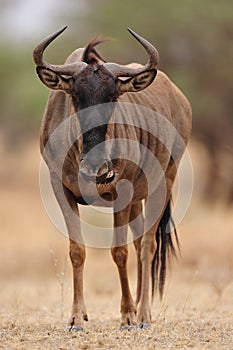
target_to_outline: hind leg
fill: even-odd
[[[137,314],[137,318],[140,328],[146,328],[150,325],[151,321],[151,315],[150,296],[149,294],[150,286],[151,268],[153,259],[156,249],[155,232],[158,225],[157,223],[153,228],[148,231],[141,239],[141,251],[140,255],[141,265],[141,279],[140,298],[138,303]]]
[[[145,233],[141,240],[141,253],[142,275],[141,292],[139,304],[138,303],[137,317],[141,328],[147,328],[151,321],[150,293],[149,295],[152,268],[152,264],[155,254],[157,248],[160,249],[157,245],[155,237],[161,220],[164,214],[164,212],[171,197],[171,192],[176,173],[176,167],[175,163],[171,161],[169,166],[165,174],[165,181],[162,181],[155,191],[148,197],[145,207]],[[165,259],[166,257],[166,242],[165,238],[164,245],[162,248]]]
[[[137,315],[138,323],[141,328],[146,328],[150,325],[151,321],[151,300],[150,296],[151,276],[152,264],[155,254],[157,247],[155,236],[161,218],[163,214],[164,208],[166,204],[166,198],[167,196],[165,183],[163,182],[156,189],[147,199],[145,203],[145,232],[142,237],[141,242],[141,252],[140,256],[142,268],[141,291],[140,299],[138,304]]]
[[[131,295],[128,277],[127,266],[128,253],[127,242],[127,230],[129,219],[130,214],[130,210],[131,204],[128,207],[121,211],[114,211],[114,232],[113,245],[111,249],[113,259],[117,266],[120,280],[122,296],[121,299],[121,329],[127,329],[130,327],[136,327],[136,308],[133,299]]]

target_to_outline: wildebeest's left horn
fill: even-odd
[[[85,68],[86,64],[85,62],[78,62],[70,64],[60,65],[53,65],[48,63],[43,59],[43,55],[44,51],[48,45],[62,33],[67,27],[66,25],[65,27],[58,31],[53,34],[50,35],[41,41],[35,48],[33,52],[33,58],[36,65],[42,67],[47,68],[57,73],[58,73],[71,76],[78,73],[84,68]]]
[[[134,36],[145,49],[149,55],[149,59],[146,65],[138,68],[132,68],[128,66],[121,65],[113,63],[106,63],[104,64],[105,68],[109,70],[113,74],[118,77],[122,76],[123,77],[129,76],[130,77],[143,72],[147,70],[154,69],[156,69],[157,66],[159,61],[159,55],[157,50],[152,44],[142,37],[129,28],[127,28],[130,33]]]

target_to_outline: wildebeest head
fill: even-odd
[[[94,47],[104,41],[96,39],[90,42],[83,53],[81,61],[70,63],[63,65],[53,65],[46,62],[43,58],[43,53],[46,47],[59,35],[66,29],[66,27],[41,41],[34,50],[33,54],[34,60],[37,66],[37,72],[43,83],[51,89],[56,90],[61,90],[70,95],[77,113],[81,110],[79,121],[83,137],[83,153],[79,168],[84,178],[91,180],[95,179],[96,183],[109,182],[114,178],[114,172],[111,161],[106,155],[104,143],[107,131],[107,126],[113,111],[113,107],[119,96],[126,92],[137,92],[142,90],[149,86],[154,79],[157,72],[156,68],[158,63],[158,52],[149,42],[128,28],[130,33],[134,36],[145,49],[149,55],[149,59],[146,65],[134,68],[113,63],[105,62],[96,51]],[[92,106],[101,106],[102,104],[106,108],[88,108]]]

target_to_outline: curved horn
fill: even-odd
[[[84,62],[78,62],[70,64],[62,65],[53,65],[48,63],[43,59],[43,55],[44,51],[48,45],[62,33],[67,27],[66,25],[65,27],[58,31],[50,35],[41,41],[35,48],[33,52],[33,58],[36,65],[42,67],[47,68],[57,73],[63,74],[66,75],[73,75],[79,73],[82,69],[86,67],[87,64]]]
[[[142,37],[129,28],[126,29],[132,34],[130,35],[134,36],[145,49],[149,55],[149,59],[146,65],[138,68],[131,68],[126,66],[113,63],[105,63],[104,65],[106,69],[107,69],[113,74],[118,77],[122,76],[133,76],[135,75],[151,69],[156,69],[157,66],[159,61],[159,55],[157,50],[152,44]]]

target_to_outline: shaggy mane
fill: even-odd
[[[95,49],[96,46],[105,42],[113,40],[109,38],[103,38],[105,37],[98,36],[90,41],[90,42],[85,49],[83,56],[83,61],[87,63],[87,64],[91,64],[98,63],[98,61],[106,62],[98,53]]]

